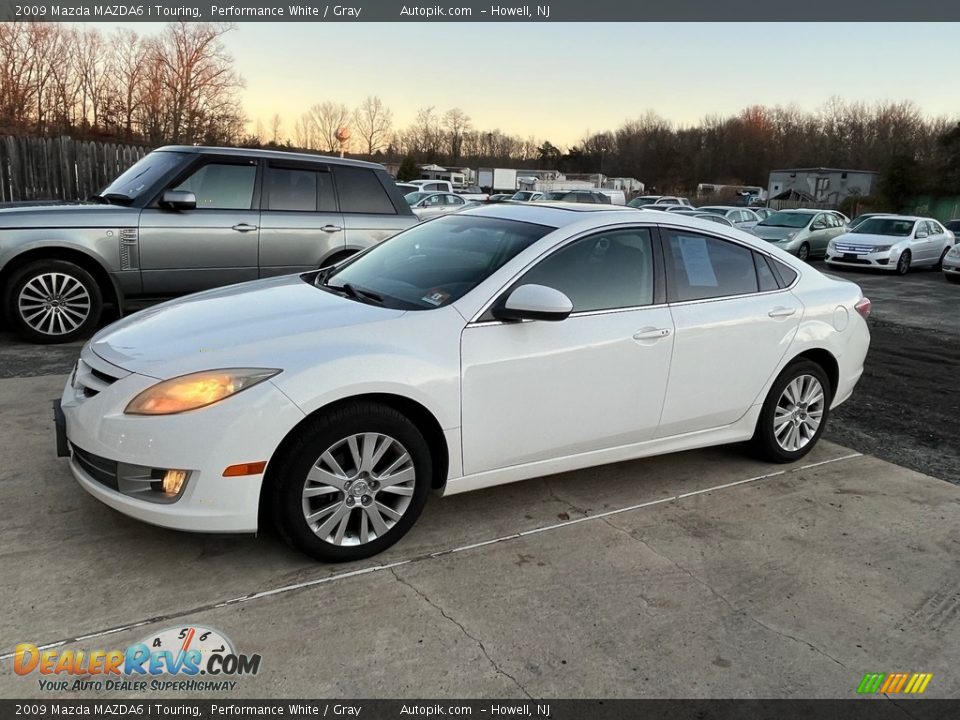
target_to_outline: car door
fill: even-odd
[[[675,333],[671,372],[658,437],[666,437],[729,425],[742,417],[759,398],[760,393],[782,359],[796,333],[803,311],[802,303],[789,291],[778,286],[765,255],[737,242],[687,230],[662,229],[668,296]]]
[[[915,235],[914,249],[914,264],[923,264],[934,263],[938,260],[943,241],[937,232],[931,221],[920,221],[917,225],[914,231]]]
[[[649,440],[656,432],[669,372],[673,329],[669,311],[665,304],[653,229],[647,226],[590,233],[552,252],[520,276],[511,289],[527,283],[545,285],[564,292],[573,302],[573,313],[564,321],[497,322],[488,314],[466,327],[461,338],[462,368],[462,425],[464,473],[471,474]]]
[[[259,252],[260,278],[316,269],[345,249],[344,221],[338,209],[331,170],[328,166],[316,163],[269,160],[266,165],[261,202]]]
[[[444,197],[445,212],[449,213],[461,210],[465,207],[466,202],[462,197],[452,194],[446,194]]]
[[[830,238],[830,230],[833,226],[830,213],[819,213],[814,218],[810,225],[810,230],[808,238],[811,256],[820,255],[824,254]]]
[[[195,210],[170,210],[163,207],[161,195],[141,212],[139,240],[142,284],[144,294],[160,295],[186,293],[258,278],[259,210],[258,161],[242,157],[200,154],[197,161],[166,189],[194,192],[197,202]]]
[[[739,211],[741,219],[737,226],[743,229],[749,229],[754,227],[759,223],[759,218],[753,211],[744,209]]]
[[[931,220],[929,222],[932,231],[937,240],[934,247],[934,258],[935,262],[939,262],[955,241],[952,233],[948,232],[939,222]]]

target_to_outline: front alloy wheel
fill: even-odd
[[[64,343],[89,334],[97,324],[102,310],[102,296],[96,281],[86,270],[70,262],[58,260],[41,260],[24,267],[12,277],[6,299],[7,313],[15,328],[25,340],[41,343]]]
[[[316,461],[308,473],[302,492],[302,508],[305,521],[319,539],[336,546],[364,545],[387,534],[403,516],[410,505],[416,482],[416,472],[411,456],[401,443],[388,436],[373,432],[348,436],[328,448]]]
[[[805,242],[800,245],[798,249],[797,254],[798,259],[805,261],[809,260],[810,250],[810,246]]]
[[[341,562],[362,559],[379,553],[398,541],[413,525],[425,505],[433,474],[434,462],[428,445],[418,427],[396,409],[369,401],[355,401],[337,407],[316,417],[289,438],[268,467],[265,487],[277,528],[286,541],[298,549],[322,561]]]
[[[896,272],[900,275],[905,275],[909,272],[911,263],[911,255],[910,251],[905,251],[901,253],[896,266]]]

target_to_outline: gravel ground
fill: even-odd
[[[870,323],[872,339],[864,374],[852,397],[832,415],[825,435],[828,439],[859,451],[955,484],[960,484],[960,441],[956,438],[960,427],[960,285],[947,284],[938,271],[916,271],[903,278],[863,271],[842,274],[859,285],[874,302]],[[69,373],[82,343],[46,346],[19,343],[12,334],[0,328],[0,378],[32,376]],[[821,262],[814,265],[826,270]]]

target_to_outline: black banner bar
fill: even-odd
[[[397,720],[448,718],[575,720],[902,720],[929,720],[960,717],[960,700],[895,699],[881,696],[868,700],[477,700],[213,700],[179,701],[145,699],[117,701],[0,700],[0,719],[51,720],[67,717],[84,717],[99,720],[122,718],[192,718],[202,720],[261,717]]]
[[[85,0],[26,0],[19,2],[0,0],[0,21],[164,22],[175,21],[283,22],[656,22],[664,21],[729,22],[773,21],[862,22],[960,21],[960,3],[953,0],[845,0],[805,0],[799,3],[761,2],[754,0],[675,0],[668,2],[657,0],[541,0],[535,2],[480,0],[443,0],[439,2],[406,2],[402,0],[348,0],[343,4],[304,0],[285,2],[274,0],[152,0],[148,2],[131,1],[115,4]]]

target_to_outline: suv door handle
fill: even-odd
[[[253,231],[258,229],[257,226],[246,223],[241,223],[233,226],[232,225],[232,229],[239,232],[248,232]]]
[[[672,333],[671,329],[667,328],[645,328],[633,334],[633,339],[638,340],[654,340],[667,337]]]
[[[342,230],[342,227],[337,226],[329,224],[320,228],[323,232],[332,233],[338,232]]]
[[[791,316],[796,313],[796,309],[787,307],[776,307],[769,312],[768,316],[772,318],[786,318]]]

